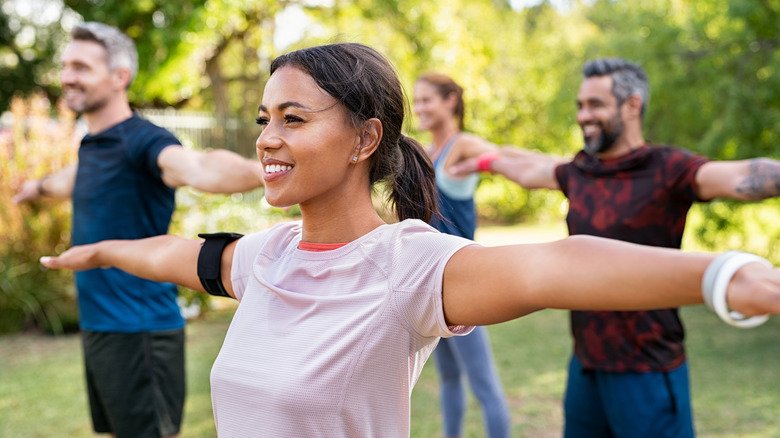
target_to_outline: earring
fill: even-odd
[[[351,159],[352,162],[355,163],[358,161],[358,156],[353,156]]]

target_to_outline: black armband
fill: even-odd
[[[242,234],[221,232],[209,234],[202,233],[197,236],[205,240],[199,252],[197,267],[197,273],[201,283],[205,290],[211,295],[229,297],[229,295],[224,286],[221,279],[221,258],[225,247],[230,243],[242,237]]]

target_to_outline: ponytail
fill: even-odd
[[[438,210],[436,194],[434,169],[430,160],[420,144],[415,140],[402,134],[398,141],[398,146],[397,150],[400,155],[399,163],[390,179],[391,185],[390,200],[400,221],[411,218],[420,219],[428,223],[434,214],[438,214]]]

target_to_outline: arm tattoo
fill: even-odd
[[[780,162],[774,160],[763,158],[750,160],[748,175],[740,181],[736,188],[736,192],[750,199],[757,200],[773,197],[780,196]]]

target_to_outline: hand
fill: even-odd
[[[750,263],[739,269],[735,274],[727,289],[727,301],[729,308],[746,316],[750,316],[766,314],[780,314],[780,268],[768,268],[757,263]]]
[[[37,180],[28,180],[23,183],[16,194],[11,200],[16,204],[32,201],[40,196],[40,182]]]
[[[78,271],[87,270],[91,269],[108,267],[110,266],[102,266],[97,262],[98,244],[75,246],[67,250],[58,256],[45,256],[40,258],[40,263],[47,268],[52,269],[68,269]]]

